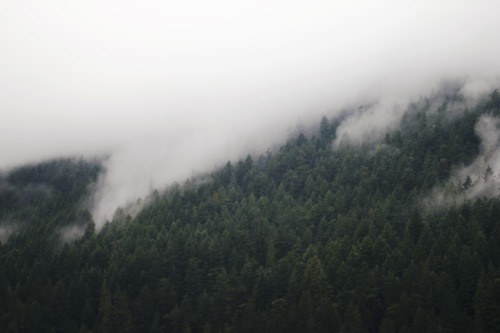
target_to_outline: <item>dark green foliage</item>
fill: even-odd
[[[497,110],[499,93],[493,93],[491,98],[459,118],[449,119],[445,105],[460,96],[445,98],[442,107],[431,113],[427,102],[412,106],[403,119],[400,128],[386,135],[384,142],[331,150],[339,120],[322,119],[318,134],[308,137],[300,133],[277,151],[226,165],[200,182],[190,182],[153,195],[150,204],[134,218],[123,216],[120,222],[109,223],[97,234],[88,214],[79,210],[78,202],[88,193],[88,185],[95,181],[100,168],[87,162],[62,160],[17,170],[2,179],[0,193],[0,217],[14,220],[24,218],[31,227],[21,228],[0,246],[0,331],[11,332],[220,332],[498,332],[500,325],[500,198],[480,199],[431,213],[421,210],[420,199],[449,178],[452,167],[472,161],[479,151],[479,140],[473,131],[480,114]],[[76,220],[84,220],[88,227],[82,238],[64,245],[55,241],[54,229]]]
[[[81,159],[77,160],[69,159],[61,159],[35,165],[25,166],[12,171],[5,176],[0,175],[0,224],[17,223],[21,222],[30,224],[31,227],[41,227],[45,230],[71,222],[88,222],[91,218],[89,213],[78,209],[79,205],[90,193],[90,185],[96,182],[99,173],[102,169],[98,163],[92,163]]]

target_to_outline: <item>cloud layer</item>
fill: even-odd
[[[500,145],[500,118],[485,115],[480,118],[477,123],[475,129],[478,136],[481,140],[481,153],[471,164],[458,170],[455,175],[455,179],[465,182],[468,176],[471,182],[465,193],[467,198],[488,197],[497,196],[500,192],[500,153],[499,149]]]
[[[316,122],[321,114],[331,115],[345,107],[381,100],[369,115],[342,128],[347,134],[371,123],[382,129],[392,125],[399,115],[391,106],[434,89],[443,79],[467,79],[471,91],[481,92],[497,83],[500,67],[499,21],[496,16],[500,8],[496,1],[334,1],[204,1],[110,0],[62,1],[19,0],[0,2],[0,169],[62,155],[109,155],[107,170],[94,216],[100,220],[110,217],[117,206],[144,196],[153,187],[157,188],[251,152],[260,151],[283,138],[286,132],[300,123]]]

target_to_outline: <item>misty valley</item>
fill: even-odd
[[[409,104],[396,126],[369,140],[356,141],[345,128],[354,114],[347,112],[317,120],[316,127],[295,133],[281,147],[228,163],[217,169],[152,192],[139,203],[121,207],[103,224],[96,223],[93,212],[101,177],[107,172],[104,159],[60,158],[10,169],[0,174],[0,332],[198,332],[203,333],[264,332],[500,332],[500,93],[493,91],[470,104],[459,89],[438,92]]]

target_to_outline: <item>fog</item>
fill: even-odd
[[[470,164],[457,167],[453,172],[449,179],[441,186],[434,188],[428,196],[422,202],[422,207],[430,211],[434,211],[443,209],[453,205],[457,205],[469,200],[480,198],[489,198],[498,196],[500,192],[500,118],[488,115],[483,115],[478,120],[475,127],[475,131],[481,141],[479,154]]]
[[[333,116],[345,108],[371,103],[371,112],[351,115],[340,129],[342,136],[353,142],[372,139],[396,125],[407,100],[430,92],[446,80],[463,80],[472,93],[478,94],[498,84],[500,69],[499,21],[497,17],[500,7],[496,1],[282,1],[204,1],[106,0],[66,1],[17,0],[0,2],[0,168],[7,169],[20,164],[61,156],[106,156],[106,175],[101,179],[93,214],[99,223],[111,217],[116,207],[146,196],[148,192],[250,153],[259,152],[285,139],[288,132],[300,125],[319,122],[321,115]]]
[[[375,104],[371,104],[366,106],[362,106],[357,109],[350,112],[340,124],[336,132],[336,138],[332,145],[335,150],[340,146],[345,145],[358,145],[367,142],[379,140],[389,131],[398,127],[402,117],[407,110],[409,99],[400,100],[393,98],[382,97]]]
[[[0,244],[4,243],[7,241],[11,234],[13,234],[16,230],[17,227],[15,225],[3,224],[1,225],[0,226]]]
[[[485,115],[480,118],[477,123],[475,129],[478,136],[481,140],[481,152],[474,162],[467,166],[460,169],[456,172],[456,177],[465,182],[468,176],[471,180],[470,188],[466,188],[467,198],[488,197],[497,196],[500,192],[500,180],[499,176],[500,166],[500,152],[498,148],[500,147],[500,119],[490,116]]]

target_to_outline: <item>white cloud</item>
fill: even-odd
[[[490,115],[483,115],[479,119],[475,127],[475,131],[481,141],[480,150],[479,154],[473,162],[454,171],[449,180],[440,188],[434,188],[429,196],[423,200],[424,207],[434,209],[438,209],[473,199],[482,198],[490,198],[500,195],[500,119]]]
[[[55,156],[110,154],[104,192],[102,214],[112,215],[113,206],[146,194],[152,181],[158,187],[243,154],[260,149],[284,136],[285,131],[300,122],[316,121],[321,114],[374,100],[404,100],[436,87],[443,78],[459,78],[477,82],[470,89],[479,91],[497,81],[500,70],[499,21],[496,17],[500,7],[496,1],[339,1],[240,1],[74,0],[21,0],[0,2],[0,166],[4,168]],[[380,107],[359,119],[381,128],[392,125],[393,119]]]
[[[402,117],[407,109],[407,100],[401,102],[393,98],[385,98],[374,104],[362,107],[355,111],[352,111],[342,122],[337,129],[336,134],[336,139],[333,144],[334,149],[344,145],[358,145],[367,142],[381,140],[386,133],[398,127]]]

